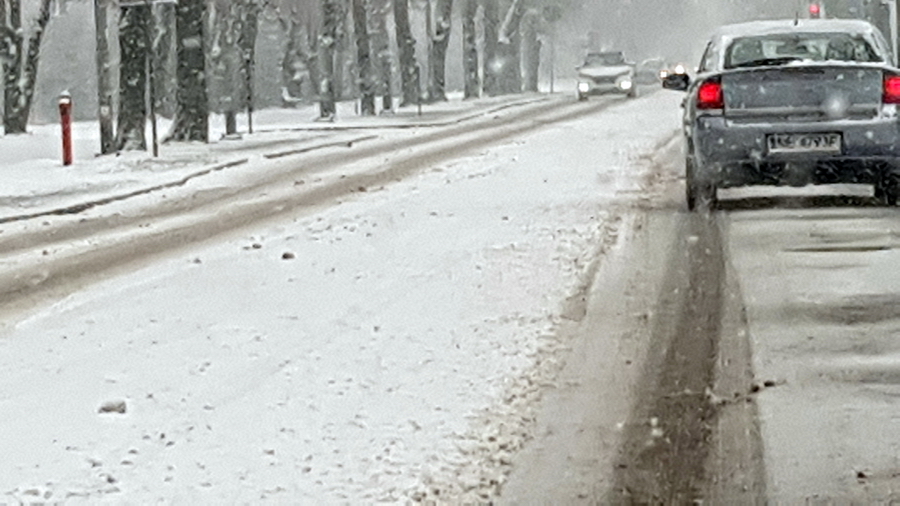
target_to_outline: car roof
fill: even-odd
[[[785,33],[806,33],[837,32],[870,34],[876,31],[875,27],[868,21],[852,19],[783,19],[779,20],[755,21],[726,25],[720,28],[715,32],[714,37],[728,39],[751,36],[770,35]]]

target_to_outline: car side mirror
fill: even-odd
[[[675,74],[670,74],[663,78],[662,83],[663,88],[679,91],[687,91],[691,81],[689,76],[687,74],[683,74],[673,73]]]

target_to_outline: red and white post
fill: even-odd
[[[62,131],[62,147],[63,165],[67,166],[73,163],[72,125],[72,107],[73,103],[72,98],[68,91],[64,91],[59,97],[59,107]]]

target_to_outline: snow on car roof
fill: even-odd
[[[867,21],[851,19],[784,19],[778,20],[756,21],[727,25],[720,28],[715,32],[714,37],[719,38],[731,39],[749,36],[770,35],[784,33],[799,33],[836,32],[867,34],[874,33],[875,27]]]

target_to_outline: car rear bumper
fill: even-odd
[[[723,187],[763,184],[786,184],[787,171],[807,173],[798,175],[814,184],[845,183],[874,183],[886,166],[896,167],[900,158],[900,124],[896,119],[890,118],[861,121],[842,121],[807,123],[739,124],[726,121],[723,116],[698,117],[693,129],[694,178]],[[767,143],[767,136],[774,134],[794,134],[799,133],[838,133],[842,136],[840,152],[818,152],[776,153],[770,152]]]

